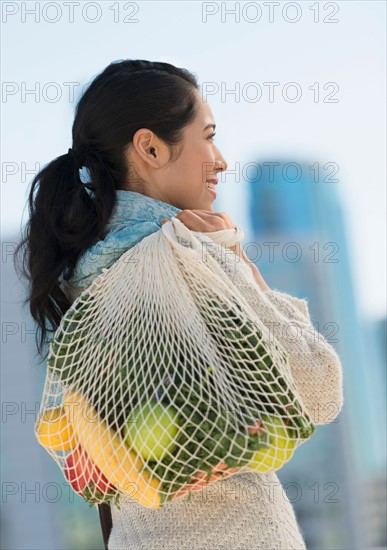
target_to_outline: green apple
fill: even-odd
[[[153,461],[160,460],[175,447],[175,438],[179,428],[178,423],[178,414],[174,407],[170,406],[166,406],[155,400],[151,400],[137,405],[128,418],[124,427],[124,432],[125,442],[128,446],[133,448],[143,459]]]
[[[278,470],[292,457],[295,449],[295,440],[290,437],[288,429],[280,417],[269,415],[262,415],[263,422],[268,431],[270,447],[266,449],[261,449],[256,452],[248,465],[252,468],[262,473],[266,473]]]

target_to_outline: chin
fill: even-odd
[[[202,207],[202,208],[207,210],[214,211],[214,205],[216,198],[211,196],[207,197],[206,195],[205,200],[202,201],[205,206]]]

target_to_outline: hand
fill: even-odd
[[[228,229],[234,229],[235,225],[229,215],[223,212],[215,212],[204,210],[194,209],[196,210],[184,210],[174,217],[177,218],[192,231],[207,232]],[[250,267],[252,269],[253,275],[259,287],[264,291],[270,289],[264,280],[257,267],[249,259],[240,245],[240,243],[237,243],[229,248],[229,250],[233,251],[236,255],[244,260]],[[160,224],[166,223],[169,219],[163,219]]]
[[[182,212],[175,216],[177,218],[192,231],[196,231],[204,233],[228,229],[234,229],[235,225],[229,215],[223,212],[215,212],[204,210],[196,209],[194,210],[183,210]],[[238,243],[229,248],[238,256],[241,257],[246,261],[251,262],[246,256]],[[161,221],[162,224],[170,220],[166,219]]]
[[[235,225],[229,215],[223,212],[214,212],[207,210],[193,209],[195,210],[184,210],[175,216],[191,230],[205,233],[210,232],[228,229],[234,229]],[[170,220],[162,220],[161,224],[162,224]]]
[[[196,210],[183,210],[182,212],[175,216],[177,218],[192,231],[196,231],[204,233],[228,229],[234,229],[235,225],[229,215],[224,212],[214,212],[206,210],[194,209]],[[239,257],[251,265],[250,261],[244,253],[239,243],[238,243],[228,248],[231,250]],[[170,220],[166,219],[161,221],[162,224]]]

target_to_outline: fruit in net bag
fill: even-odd
[[[156,461],[161,459],[176,447],[175,438],[179,430],[178,421],[178,414],[174,407],[170,406],[165,406],[158,401],[154,399],[148,402],[138,404],[128,418],[123,430],[126,444],[131,447],[145,460]]]
[[[79,445],[73,452],[66,457],[65,463],[63,471],[66,478],[71,484],[72,489],[90,502],[100,502],[104,500],[109,501],[111,497],[116,494],[116,488],[109,482],[96,465],[92,462],[84,449]]]
[[[59,451],[67,451],[75,448],[77,443],[73,431],[72,426],[68,421],[64,408],[63,406],[46,409],[37,421],[35,427],[35,433],[40,444],[48,449]]]
[[[105,476],[111,485],[115,486],[122,493],[137,500],[141,503],[152,508],[158,508],[160,504],[160,483],[156,478],[152,478],[146,471],[142,472],[143,463],[140,457],[130,450],[117,432],[110,428],[105,421],[98,416],[97,412],[81,393],[68,389],[63,399],[66,412],[72,423],[74,431],[79,441],[92,461]]]
[[[296,445],[295,440],[291,437],[292,431],[288,429],[283,420],[279,417],[271,415],[262,415],[262,421],[260,425],[264,428],[268,430],[270,447],[261,449],[256,452],[249,464],[250,467],[262,473],[266,473],[280,469],[284,464],[290,460],[294,452]]]
[[[287,351],[270,333],[238,288],[232,286],[235,264],[230,262],[223,271],[222,250],[215,248],[203,262],[200,238],[192,249],[181,245],[180,238],[193,237],[177,224],[178,234],[166,231],[168,239],[150,236],[138,244],[136,262],[126,261],[134,252],[128,249],[108,270],[104,270],[64,314],[51,342],[42,410],[60,399],[73,410],[72,427],[78,442],[86,451],[90,459],[123,497],[131,496],[147,508],[158,508],[177,495],[220,480],[236,473],[236,469],[266,471],[280,469],[297,447],[311,437],[315,428],[294,383]],[[252,433],[250,428],[261,421],[265,429]],[[238,273],[241,277],[241,289],[250,283]],[[61,465],[65,457],[58,457],[48,449]]]

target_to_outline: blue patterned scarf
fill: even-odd
[[[105,268],[109,268],[123,253],[138,243],[145,237],[161,229],[161,219],[174,217],[183,210],[172,205],[136,192],[124,190],[116,190],[116,202],[111,217],[105,227],[104,238],[93,245],[81,255],[69,283],[77,288],[87,288],[93,281]]]

